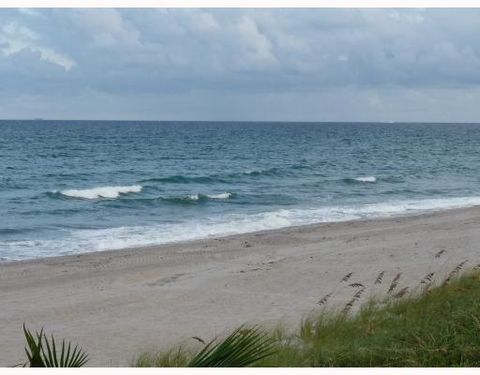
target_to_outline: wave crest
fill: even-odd
[[[349,178],[343,179],[347,182],[354,183],[362,182],[360,183],[373,183],[377,182],[377,178],[374,176],[361,176],[353,178]]]
[[[98,187],[87,189],[73,189],[63,190],[58,193],[68,197],[82,199],[93,199],[108,198],[112,199],[117,198],[122,194],[133,193],[139,193],[142,189],[142,185],[134,185],[130,186],[110,186]]]
[[[228,199],[232,197],[232,193],[226,192],[223,193],[207,195],[208,198],[213,199]]]
[[[187,203],[191,203],[204,202],[210,200],[225,200],[229,199],[233,197],[233,193],[227,192],[222,193],[214,194],[192,194],[181,197],[160,198],[161,200],[166,201],[173,203],[180,203],[184,204]]]
[[[205,176],[194,176],[172,175],[174,176],[165,177],[151,178],[140,181],[142,183],[167,183],[184,184],[195,183],[206,184],[220,182],[226,182],[222,177],[217,175]]]
[[[363,177],[358,177],[353,180],[355,180],[360,182],[373,183],[377,181],[377,178],[374,176],[361,176]]]
[[[212,199],[213,200],[225,200],[230,198],[234,195],[233,194],[229,192],[223,192],[225,193],[211,194],[192,194],[182,198],[182,200],[191,201],[196,201]]]
[[[282,172],[285,173],[285,171],[282,171],[280,168],[274,167],[271,168],[258,170],[250,170],[243,172],[243,175],[254,176],[273,176],[282,175]]]

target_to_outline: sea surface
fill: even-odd
[[[147,122],[87,121],[16,121],[0,120],[0,260],[7,261],[157,244],[321,222],[392,216],[480,204],[480,124],[321,123]]]

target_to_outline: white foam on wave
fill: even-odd
[[[435,199],[395,201],[365,204],[310,208],[283,209],[255,214],[232,214],[224,216],[204,217],[200,220],[193,219],[179,223],[165,223],[149,226],[136,226],[89,230],[79,229],[70,232],[64,237],[53,240],[19,241],[0,241],[0,256],[12,259],[23,259],[96,251],[163,244],[204,238],[237,234],[295,226],[326,222],[336,222],[360,219],[388,217],[480,205],[480,196],[476,197],[466,197]]]
[[[355,178],[353,179],[360,182],[373,183],[377,181],[377,178],[374,176],[364,176]]]
[[[111,198],[118,198],[122,194],[133,193],[137,193],[142,190],[142,186],[138,185],[134,185],[130,186],[108,186],[98,187],[87,189],[71,189],[60,191],[61,194],[67,196],[75,198],[88,199]]]
[[[228,199],[232,197],[232,193],[226,192],[222,193],[216,194],[209,194],[203,195],[203,197],[205,197],[209,199],[217,199],[219,200]],[[186,197],[186,199],[193,201],[197,201],[202,197],[202,195],[200,194],[191,194]]]
[[[232,197],[232,193],[227,192],[223,192],[225,193],[213,194],[207,195],[208,198],[213,199],[228,199]]]

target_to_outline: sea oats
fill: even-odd
[[[351,283],[353,284],[349,284],[349,286],[355,288],[360,288],[358,287],[364,288],[364,285],[361,283]]]
[[[453,278],[461,271],[464,266],[468,261],[469,260],[465,260],[457,265],[448,275],[443,284],[443,285],[447,285],[452,279]]]
[[[206,345],[206,342],[201,338],[197,336],[196,336],[192,337],[192,338],[201,343],[205,345]]]
[[[342,311],[343,313],[347,313],[352,307],[356,300],[355,298],[352,298],[345,306],[343,310]]]
[[[432,273],[428,273],[421,281],[421,284],[424,284],[431,283],[432,280],[434,275],[435,275],[435,272],[430,272]]]
[[[332,293],[330,293],[326,295],[321,299],[317,302],[317,304],[322,305],[326,303],[330,297],[331,297]]]
[[[388,293],[391,293],[396,288],[398,284],[398,280],[400,279],[401,275],[401,273],[398,273],[394,278],[391,283],[389,288]]]
[[[447,251],[443,249],[441,250],[435,254],[435,258],[440,258],[442,254],[443,254]]]
[[[374,283],[376,285],[381,284],[385,273],[385,271],[381,271],[377,277]]]
[[[364,286],[363,288],[356,292],[354,296],[352,297],[355,299],[359,299],[365,290],[366,289]]]
[[[395,298],[400,298],[404,296],[407,292],[409,288],[410,287],[404,287],[404,288],[400,290],[397,294],[394,295]]]

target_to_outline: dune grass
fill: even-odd
[[[455,274],[449,275],[449,279],[441,285],[420,293],[405,293],[395,298],[391,296],[383,300],[371,300],[366,303],[354,314],[348,309],[343,311],[333,312],[325,308],[315,316],[305,319],[294,333],[280,327],[273,330],[264,330],[271,339],[273,344],[271,354],[252,363],[256,366],[274,367],[307,366],[363,367],[380,366],[416,366],[421,367],[480,366],[480,272],[471,272],[459,277]],[[139,356],[133,365],[143,367],[164,367],[187,366],[197,354],[191,347],[178,346],[164,352],[150,354],[145,352]]]

